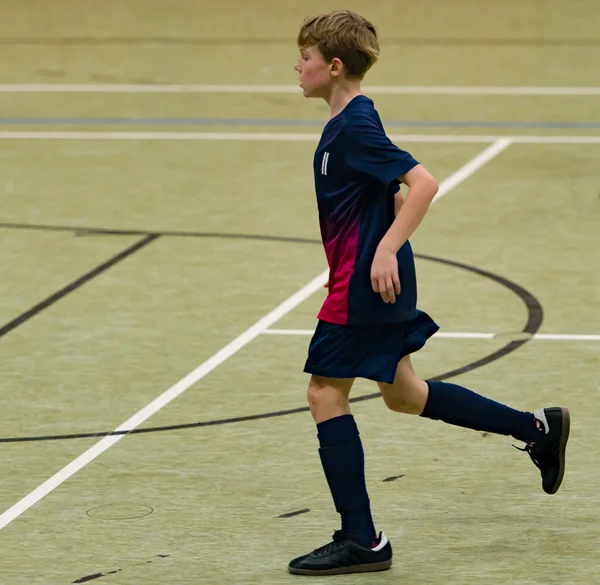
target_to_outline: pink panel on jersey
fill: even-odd
[[[318,319],[335,324],[346,324],[348,319],[348,307],[350,280],[355,268],[356,262],[359,238],[360,219],[358,218],[349,227],[324,244],[325,251],[330,269],[328,295],[317,317]]]

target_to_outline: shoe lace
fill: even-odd
[[[513,447],[518,450],[523,452],[527,452],[534,464],[540,469],[541,469],[541,464],[539,460],[533,455],[533,445],[528,444],[523,448],[521,448],[516,445],[512,444]]]
[[[346,540],[345,534],[340,530],[334,532],[332,542],[329,543],[313,551],[313,556],[323,556],[329,554],[338,548],[339,548],[340,544]]]
[[[523,449],[513,444],[511,445],[515,448],[520,451],[525,452],[529,455],[532,461],[538,469],[542,470],[548,464],[551,462],[552,458],[550,453],[545,453],[540,449],[536,447],[538,446],[535,443],[531,444],[527,444]]]

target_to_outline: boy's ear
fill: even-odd
[[[343,63],[340,58],[334,57],[331,62],[329,67],[330,69],[330,73],[334,76],[339,76],[343,70]]]

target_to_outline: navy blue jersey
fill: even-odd
[[[354,98],[341,113],[329,120],[324,129],[314,157],[314,173],[321,234],[330,270],[328,295],[318,315],[319,320],[338,324],[402,322],[416,316],[416,279],[413,255],[408,240],[397,253],[401,291],[394,304],[385,304],[379,293],[373,292],[370,277],[371,266],[377,246],[395,219],[394,195],[399,191],[399,178],[419,163],[410,154],[397,148],[387,137],[372,100],[361,95]]]

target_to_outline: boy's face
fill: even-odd
[[[337,72],[332,64],[328,63],[320,52],[316,46],[300,48],[300,55],[294,68],[297,72],[304,97],[327,97],[329,93],[333,78]]]

